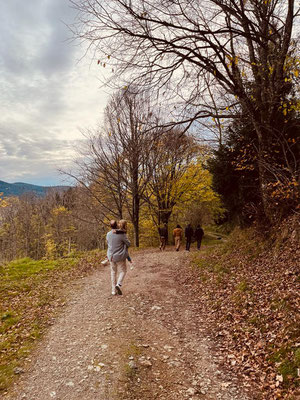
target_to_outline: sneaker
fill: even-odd
[[[117,294],[116,291],[112,291],[111,295],[112,293],[112,296],[115,296]]]
[[[134,269],[134,265],[132,261],[130,264],[130,270],[133,270]]]
[[[109,261],[107,260],[109,259],[103,259],[105,260],[101,261],[101,264],[105,266],[106,265],[107,265]]]
[[[122,293],[121,289],[117,284],[115,288],[116,288],[116,291],[118,295],[122,295]]]

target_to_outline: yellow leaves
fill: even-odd
[[[56,208],[55,207],[52,211],[52,214],[55,216],[60,216],[62,214],[68,214],[69,212],[64,206],[60,206]]]
[[[183,193],[180,202],[186,206],[190,203],[195,201],[198,202],[205,202],[218,201],[218,197],[216,193],[211,189],[212,181],[212,177],[210,173],[202,168],[202,163],[199,159],[196,163],[190,165],[187,170],[178,182],[176,190],[180,189]]]
[[[2,198],[1,197],[3,194],[4,193],[0,193],[0,209],[1,208],[7,207],[9,204],[7,200]]]
[[[55,242],[51,236],[52,235],[48,235],[47,234],[48,238],[46,241],[45,246],[46,254],[47,258],[54,258],[56,253],[56,247],[57,247]]]
[[[237,56],[232,56],[228,54],[226,54],[226,57],[229,61],[229,63],[227,63],[227,67],[229,68],[234,65],[238,65],[239,60]]]
[[[287,116],[289,112],[293,111],[297,111],[296,112],[300,110],[300,101],[295,101],[295,99],[292,99],[292,100],[282,103],[282,105],[278,108],[280,111],[281,109],[284,116]]]

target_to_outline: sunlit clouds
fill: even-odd
[[[0,137],[0,180],[11,182],[21,181],[45,185],[58,184],[62,181],[57,169],[66,167],[74,156],[74,147],[77,141],[81,139],[80,128],[93,127],[101,120],[102,112],[107,100],[107,96],[98,79],[99,67],[96,62],[87,57],[82,58],[85,50],[71,39],[71,33],[67,26],[73,22],[75,15],[74,9],[70,8],[68,0],[33,0],[26,2],[19,0],[12,0],[0,3],[0,30],[2,39],[0,45],[0,78],[1,100]]]

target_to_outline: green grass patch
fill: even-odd
[[[134,381],[137,374],[137,368],[131,366],[130,361],[132,357],[135,363],[136,363],[137,358],[142,355],[142,351],[141,348],[132,342],[124,349],[123,356],[123,361],[124,365],[123,368],[123,372],[125,380]]]
[[[246,280],[242,280],[241,283],[240,281],[236,287],[236,290],[240,292],[246,292],[250,290],[248,282]]]
[[[215,246],[222,245],[224,242],[225,237],[222,236],[214,233],[212,232],[208,232],[204,234],[201,245],[210,246]]]
[[[15,314],[16,313],[9,311],[5,311],[1,316],[0,330],[0,334],[2,334],[19,322],[20,318],[20,317]]]
[[[297,372],[300,367],[300,348],[295,349],[288,345],[285,345],[272,354],[270,361],[278,365],[277,369],[278,373],[282,375],[284,384],[287,387],[291,381],[298,377],[298,372]],[[298,387],[300,383],[296,381]]]
[[[24,364],[36,341],[40,338],[48,324],[49,320],[56,314],[66,299],[66,295],[73,286],[69,285],[78,278],[86,275],[99,266],[101,268],[100,262],[103,258],[104,252],[95,251],[88,253],[75,255],[54,260],[33,260],[29,258],[23,258],[1,266],[0,271],[0,397],[2,391],[6,391],[15,378],[15,368]]]

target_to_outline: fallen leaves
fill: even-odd
[[[195,294],[199,299],[199,307],[206,311],[207,319],[214,328],[216,332],[215,336],[220,350],[225,354],[224,361],[226,367],[243,376],[255,385],[258,391],[267,399],[289,399],[299,386],[300,351],[299,346],[300,325],[299,316],[300,302],[299,295],[300,291],[299,270],[300,248],[296,239],[297,235],[286,235],[285,240],[280,242],[280,249],[271,246],[265,247],[254,237],[251,241],[245,234],[238,237],[233,237],[222,249],[218,248],[214,251],[198,255],[193,262],[198,266],[185,281],[194,280]],[[299,228],[299,220],[285,221],[284,228],[291,233]]]

